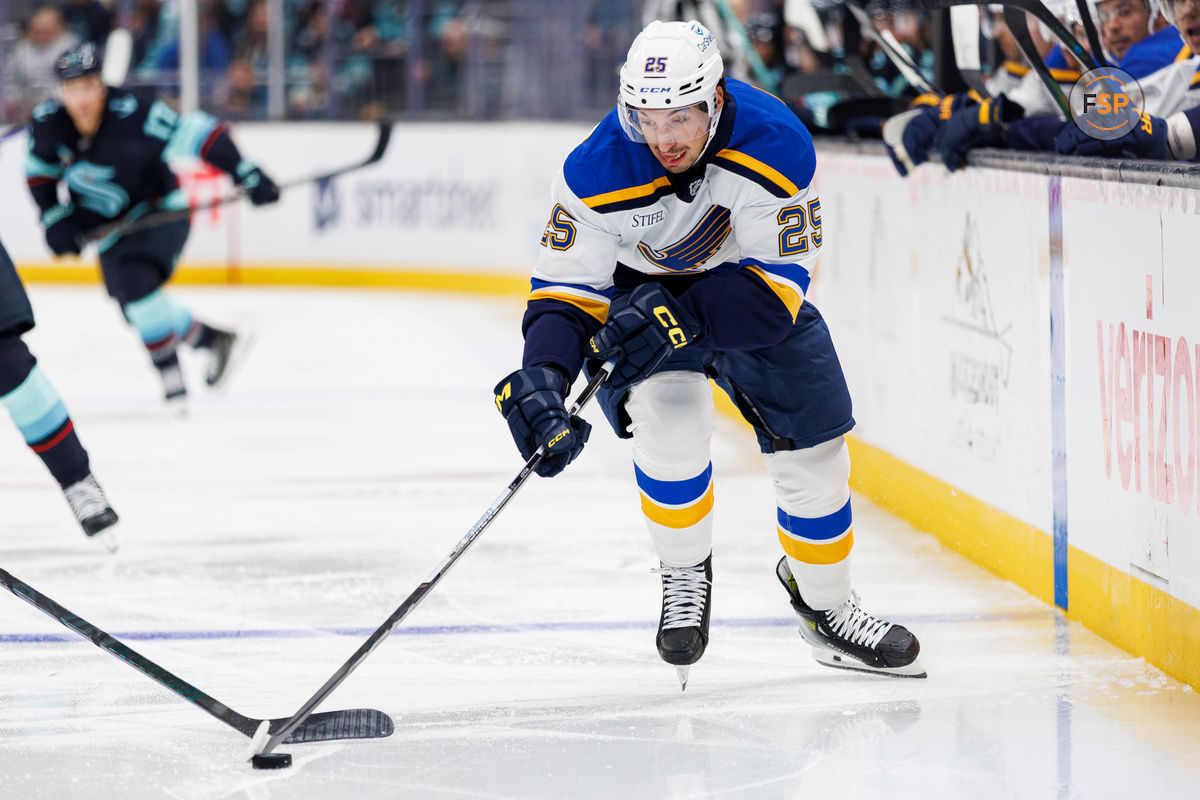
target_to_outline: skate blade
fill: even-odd
[[[812,647],[812,653],[816,661],[822,665],[835,668],[897,677],[920,678],[926,678],[927,674],[923,666],[918,659],[903,667],[872,667],[851,656],[821,647]]]
[[[102,530],[88,537],[93,541],[98,542],[104,546],[109,553],[117,553],[119,546],[111,527]]]
[[[165,399],[166,407],[169,413],[177,419],[184,420],[188,418],[190,412],[189,405],[186,393]]]
[[[681,692],[686,690],[689,674],[690,666],[676,666],[677,677],[678,677],[681,687]]]
[[[218,380],[211,384],[207,384],[211,391],[222,393],[229,385],[234,374],[239,371],[245,360],[247,354],[252,347],[256,338],[254,332],[250,330],[236,331],[236,337],[224,370]]]

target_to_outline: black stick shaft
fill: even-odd
[[[260,753],[270,753],[298,726],[365,660],[442,579],[458,559],[473,543],[499,514],[538,467],[545,456],[545,447],[539,447],[512,481],[427,578],[409,596],[370,636],[355,652],[296,713],[293,717],[268,739]],[[571,407],[569,415],[575,417],[591,399],[611,373],[613,362],[606,362],[600,368]]]
[[[1028,26],[1028,21],[1024,12],[1011,6],[1005,6],[1003,14],[1005,21],[1016,42],[1041,80],[1044,86],[1069,121],[1073,116],[1068,99],[1040,56],[1032,39]]]
[[[252,738],[263,720],[252,719],[237,712],[129,647],[4,570],[0,568],[0,583],[12,593],[60,623],[245,736]],[[294,734],[293,740],[307,742],[359,738],[380,738],[390,735],[394,728],[392,720],[385,713],[372,709],[350,709],[323,713],[310,717],[305,726]],[[278,729],[279,725],[290,720],[271,719],[269,728]]]
[[[157,226],[190,218],[192,214],[201,212],[240,201],[247,195],[239,190],[234,194],[203,202],[186,208],[153,210],[135,220],[119,220],[98,227],[84,234],[82,244],[93,242],[114,234],[126,235]],[[282,182],[278,185],[281,190],[323,181],[360,169],[375,163],[383,157],[390,139],[391,123],[387,121],[380,121],[377,141],[374,151],[367,159],[333,171]]]
[[[0,582],[15,595],[91,642],[125,662],[153,680],[227,725],[248,736],[252,736],[260,722],[239,714],[196,687],[147,658],[100,629],[66,609],[48,596],[42,594],[4,570],[0,568]]]

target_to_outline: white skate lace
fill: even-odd
[[[701,624],[708,593],[707,586],[711,583],[706,579],[703,564],[693,567],[661,567],[651,571],[664,576],[664,608],[662,628],[666,629],[698,626]]]
[[[109,504],[102,490],[92,475],[90,475],[63,490],[68,503],[77,520],[82,522],[109,510]]]
[[[857,596],[852,595],[850,599],[837,608],[824,612],[827,621],[833,631],[840,637],[858,645],[874,649],[893,624],[875,618],[857,606]]]

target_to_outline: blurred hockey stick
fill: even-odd
[[[856,19],[864,33],[879,46],[886,56],[909,83],[924,93],[930,93],[942,97],[945,93],[934,86],[921,75],[918,68],[891,31],[880,31],[876,29],[869,14],[858,0],[844,0],[845,5]]]
[[[404,602],[378,627],[358,649],[296,713],[293,717],[268,738],[255,737],[260,742],[254,756],[267,756],[310,716],[316,707],[346,679],[384,640],[423,599],[500,513],[541,463],[547,452],[543,444],[528,460],[517,475],[471,528],[437,566],[432,574],[414,590]],[[614,366],[613,360],[603,364],[582,391],[569,410],[570,418],[576,417],[608,378]]]
[[[55,601],[19,580],[5,570],[0,569],[0,582],[12,593],[63,625],[131,666],[148,677],[247,737],[252,737],[264,722],[277,731],[289,719],[256,720],[242,715],[125,645],[110,635],[69,611]],[[395,725],[388,715],[373,709],[348,709],[311,716],[303,727],[292,726],[288,731],[292,734],[288,741],[297,743],[359,738],[381,738],[391,735]]]
[[[113,235],[125,235],[169,223],[187,219],[193,214],[240,201],[248,195],[240,190],[232,194],[180,209],[157,209],[132,219],[123,218],[97,227],[83,234],[79,243],[81,247]],[[325,181],[369,166],[381,160],[390,141],[392,122],[382,119],[378,124],[378,133],[375,148],[365,160],[334,170],[278,183],[280,191],[303,185]]]
[[[776,77],[770,72],[762,60],[750,39],[741,20],[733,11],[726,0],[712,0],[726,26],[738,40],[739,46],[746,58],[751,70],[762,88],[772,93],[778,90]]]
[[[1031,14],[1049,29],[1062,46],[1072,54],[1087,71],[1096,69],[1098,64],[1061,21],[1056,18],[1040,0],[999,0],[998,4],[1004,7],[1004,19],[1026,58],[1068,120],[1074,118],[1069,101],[1058,82],[1054,79],[1033,42],[1025,13]],[[988,0],[920,0],[923,6],[932,10],[948,8],[959,5],[986,5],[997,4]]]
[[[965,6],[956,6],[949,9],[952,44],[956,66],[968,87],[986,99],[990,96],[982,75],[979,45],[981,32],[980,25],[980,8]]]
[[[1076,5],[1089,45],[1093,59],[1099,68],[1103,68],[1109,66],[1106,59],[1096,27],[1086,0],[1076,0]]]

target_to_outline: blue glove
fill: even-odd
[[[973,91],[944,97],[939,100],[933,95],[922,95],[936,101],[914,107],[885,121],[882,132],[889,156],[900,175],[904,177],[913,169],[928,160],[928,152],[932,148],[938,127],[950,118],[954,112],[976,102],[979,97]]]
[[[1054,146],[1057,153],[1085,156],[1132,157],[1160,160],[1167,158],[1167,124],[1165,120],[1142,112],[1140,124],[1134,126],[1131,131],[1117,139],[1109,141],[1099,140],[1089,135],[1074,124],[1067,124],[1055,138]]]
[[[972,149],[983,147],[994,147],[1006,145],[1006,124],[1024,116],[1024,109],[1018,104],[1002,96],[986,100],[977,107],[965,107],[953,113],[950,118],[936,133],[934,145],[938,150],[947,169],[952,172],[964,167],[966,154]]]
[[[260,206],[276,202],[280,199],[280,191],[277,185],[257,165],[242,163],[235,178],[237,184],[249,197],[253,205]]]
[[[580,454],[590,434],[591,425],[579,417],[569,418],[564,399],[569,387],[567,379],[559,370],[549,367],[536,366],[515,371],[498,383],[495,389],[497,407],[507,420],[512,435],[523,458],[528,461],[541,445],[546,447],[546,454],[536,470],[542,477],[551,477],[559,473]]]
[[[83,234],[72,214],[68,214],[46,228],[45,235],[48,246],[57,256],[70,255],[79,255],[81,251],[80,240]]]
[[[928,160],[928,152],[932,144],[939,123],[938,108],[926,106],[909,110],[888,119],[883,126],[883,139],[889,155],[900,176],[904,177],[913,169]]]
[[[701,331],[699,324],[660,283],[650,282],[637,286],[627,298],[627,303],[611,309],[606,324],[590,340],[591,356],[602,360],[615,359],[615,366],[606,386],[610,391],[618,392],[648,377],[675,349],[683,347],[694,341]]]

